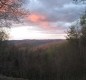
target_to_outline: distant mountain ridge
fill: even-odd
[[[8,45],[28,45],[37,46],[46,44],[50,43],[61,42],[62,42],[66,39],[51,39],[47,40],[49,39],[45,40],[31,40],[27,39],[29,40],[12,40],[8,41]]]

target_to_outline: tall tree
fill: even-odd
[[[67,33],[67,40],[72,44],[76,45],[77,46],[79,42],[80,32],[79,26],[77,24],[75,25],[70,26],[70,27]]]
[[[2,28],[0,28],[0,49],[6,46],[7,45],[7,41],[5,40],[8,40],[9,37],[7,32]]]
[[[6,32],[4,31],[6,30],[0,29],[0,41],[3,41],[8,39],[8,36]]]
[[[8,27],[12,24],[11,23],[18,21],[23,17],[25,16],[26,12],[24,8],[23,7],[23,3],[27,0],[0,0],[0,27]]]
[[[0,32],[0,40],[6,40],[4,39],[6,38],[7,40],[6,36],[7,36],[5,32],[3,31],[2,33],[2,29],[1,29],[3,27],[10,27],[12,24],[13,23],[17,22],[18,23],[23,19],[25,18],[22,18],[26,16],[24,15],[26,15],[28,11],[26,11],[24,7],[23,7],[25,2],[28,0],[0,0],[0,27],[1,31]],[[2,36],[3,34],[3,37],[1,37]],[[3,39],[1,39],[1,38],[2,38]]]
[[[86,46],[86,11],[85,14],[81,17],[80,21],[81,29],[81,40],[83,45]]]

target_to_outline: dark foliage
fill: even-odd
[[[0,50],[0,74],[2,74],[8,76],[20,78],[25,78],[31,80],[85,80],[86,78],[86,58],[85,60],[86,55],[85,54],[83,59],[81,56],[82,55],[78,53],[78,49],[77,49],[69,44],[69,43],[65,41],[66,42],[60,43],[45,45],[49,47],[45,48],[43,48],[43,46],[45,47],[44,45],[41,47],[39,47],[35,49],[35,47],[31,47],[30,45],[30,48],[28,44],[28,46],[13,46],[13,45],[5,47],[4,50]],[[83,61],[84,59],[84,63]]]

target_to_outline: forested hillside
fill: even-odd
[[[72,3],[71,0],[28,0],[0,0],[0,80],[86,80],[86,0],[72,0]],[[10,26],[13,30],[10,34],[15,36],[9,36],[9,35],[6,30],[10,29]],[[48,39],[48,38],[53,40],[39,40],[42,39]],[[30,3],[30,9],[29,9],[28,5],[26,5]],[[33,40],[26,40],[28,39],[35,39]],[[30,10],[33,12],[28,11],[28,9]],[[22,39],[27,39],[25,40],[20,40]],[[80,14],[82,15],[80,18]]]
[[[27,47],[27,46],[23,48],[22,46],[18,46],[18,47],[14,45],[9,47],[10,46],[3,46],[3,48],[0,48],[0,74],[2,74],[9,77],[9,76],[19,78],[23,78],[31,80],[37,79],[35,80],[85,80],[86,78],[86,73],[86,69],[85,65],[86,65],[84,62],[86,62],[86,58],[85,60],[86,55],[81,55],[78,53],[79,49],[76,49],[78,48],[72,45],[66,41],[64,41],[64,42],[46,45],[41,47],[39,47],[35,49],[35,47],[31,48],[32,47]],[[44,47],[46,48],[43,48]]]

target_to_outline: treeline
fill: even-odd
[[[13,46],[2,46],[0,49],[0,74],[2,74],[8,76],[19,78],[23,78],[31,80],[84,80],[86,79],[85,75],[86,77],[86,67],[84,63],[83,65],[83,59],[85,63],[86,62],[85,57],[86,57],[84,54],[84,58],[80,57],[78,53],[79,50],[75,48],[78,48],[74,46],[71,46],[66,40],[65,42],[58,44],[50,45],[46,45],[50,47],[46,48],[42,48],[44,47],[40,48],[40,47],[35,49],[28,46],[23,46],[25,47],[19,46],[21,47]],[[3,45],[4,45],[7,43],[5,42]]]

